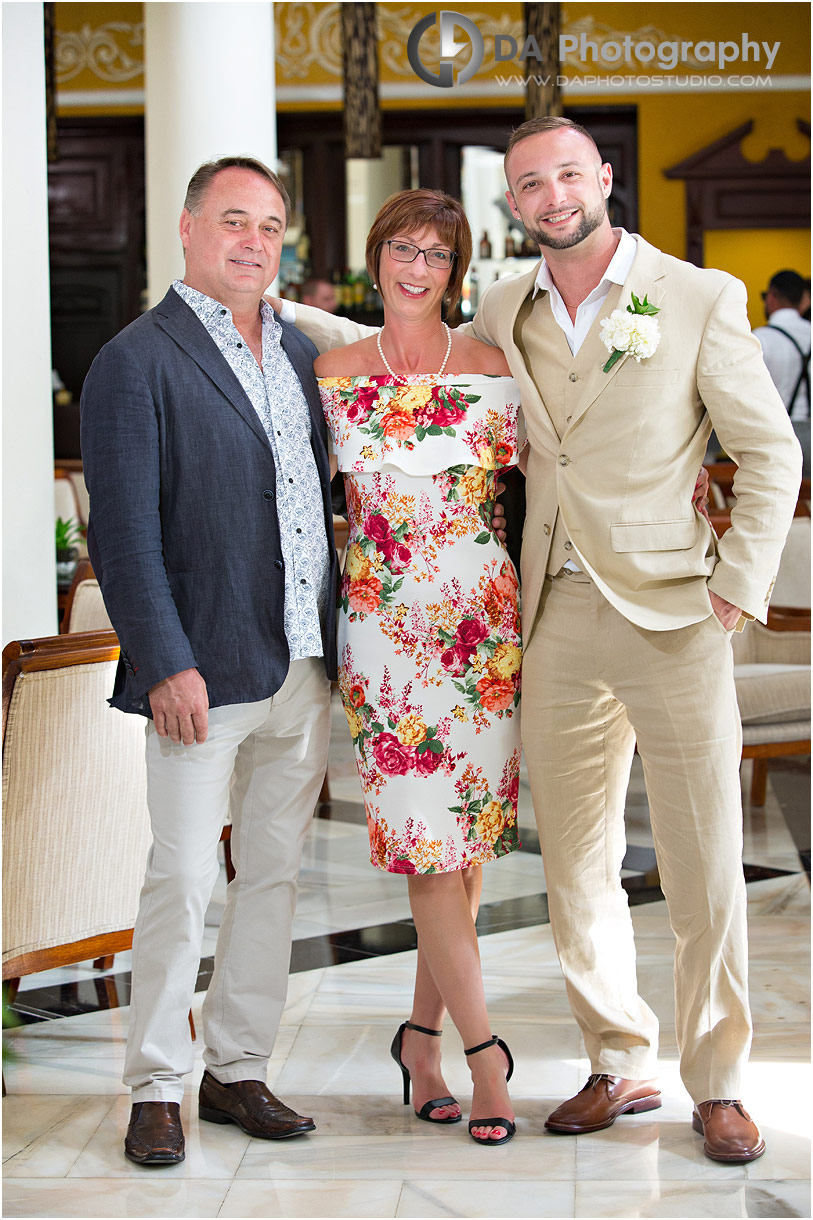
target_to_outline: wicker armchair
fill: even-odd
[[[107,704],[119,651],[118,642],[112,630],[12,642],[3,652],[3,767],[2,778],[4,858],[3,915],[3,980],[89,959],[129,949],[150,838],[144,762],[144,725],[140,718],[112,713]]]

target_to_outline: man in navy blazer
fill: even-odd
[[[175,1164],[185,1157],[179,1102],[194,1059],[187,1017],[199,966],[204,914],[218,870],[217,845],[229,809],[236,878],[230,883],[203,1015],[205,1071],[199,1097],[199,1117],[272,1140],[314,1130],[312,1119],[297,1115],[269,1092],[264,1080],[286,996],[293,917],[302,846],[327,764],[330,682],[336,671],[334,617],[336,572],[325,426],[312,367],[316,349],[294,326],[280,321],[261,296],[277,273],[291,202],[274,172],[250,157],[228,157],[202,165],[190,181],[180,224],[186,272],[159,303],[103,347],[86,378],[81,405],[83,463],[91,501],[88,548],[122,651],[111,705],[146,717],[148,796],[153,837],[134,935],[131,1014],[124,1077],[134,1100],[124,1153],[139,1164]]]

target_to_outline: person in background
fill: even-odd
[[[306,305],[313,306],[329,313],[334,313],[337,306],[335,292],[332,284],[323,279],[315,278],[309,278],[303,283],[300,295],[301,303]]]
[[[805,280],[795,271],[785,270],[777,273],[771,278],[768,288],[762,295],[767,325],[756,328],[754,332],[762,346],[764,359],[776,387],[792,419],[810,419],[810,379],[811,323],[801,315],[800,311],[805,291]]]
[[[264,1081],[287,993],[293,919],[302,847],[327,767],[330,682],[336,675],[334,592],[337,580],[325,426],[313,371],[314,346],[261,301],[264,289],[276,275],[291,205],[281,180],[259,160],[226,156],[199,167],[189,184],[179,226],[186,271],[158,304],[104,346],[86,378],[81,403],[82,454],[91,503],[87,546],[121,650],[112,707],[145,717],[148,802],[153,836],[133,939],[132,996],[124,1078],[133,1102],[124,1155],[142,1165],[172,1165],[185,1159],[180,1105],[194,1057],[187,1017],[199,968],[204,915],[218,871],[217,843],[229,811],[235,877],[229,885],[203,1016],[205,1070],[198,1097],[199,1117],[267,1140],[300,1136],[316,1125],[275,1098]]]
[[[809,478],[811,471],[810,371],[811,337],[809,282],[792,270],[783,270],[774,275],[762,297],[768,325],[754,331],[762,346],[764,359],[772,379],[788,411],[803,454],[803,477]],[[809,317],[803,316],[806,304]]]

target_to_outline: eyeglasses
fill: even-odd
[[[450,269],[457,256],[453,251],[443,248],[422,249],[411,243],[398,240],[390,239],[385,242],[393,259],[405,263],[411,263],[415,261],[419,254],[423,254],[427,266],[436,269]]]

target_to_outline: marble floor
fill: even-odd
[[[16,1006],[25,1024],[5,1033],[4,1217],[649,1217],[810,1216],[809,1035],[809,767],[794,759],[772,769],[765,809],[745,809],[745,861],[748,886],[754,1045],[743,1095],[762,1128],[769,1150],[750,1166],[722,1166],[707,1160],[690,1125],[691,1106],[677,1073],[672,992],[672,938],[657,882],[641,774],[634,770],[627,811],[629,849],[623,873],[637,933],[640,989],[661,1018],[661,1110],[620,1119],[608,1130],[575,1138],[545,1134],[544,1119],[559,1101],[579,1088],[590,1070],[566,998],[548,924],[545,884],[526,785],[520,803],[523,850],[486,868],[479,932],[492,1027],[510,1044],[517,1065],[511,1087],[519,1133],[507,1146],[482,1150],[468,1138],[464,1124],[438,1128],[417,1121],[401,1103],[399,1074],[388,1053],[393,1032],[409,1010],[416,946],[403,877],[379,874],[368,865],[363,811],[341,710],[336,708],[330,771],[331,801],[314,819],[303,863],[288,1002],[268,1075],[270,1087],[299,1111],[315,1116],[318,1131],[306,1138],[272,1143],[250,1139],[238,1129],[198,1122],[195,1100],[202,1067],[199,1053],[182,1108],[188,1150],[184,1164],[160,1170],[134,1166],[121,1153],[130,1103],[120,1079],[128,1016],[129,954],[121,954],[103,976],[89,963],[26,978]],[[443,1040],[447,1081],[466,1109],[471,1089],[459,1039],[449,1023]],[[193,1012],[200,1012],[226,885],[221,876],[213,895]]]

